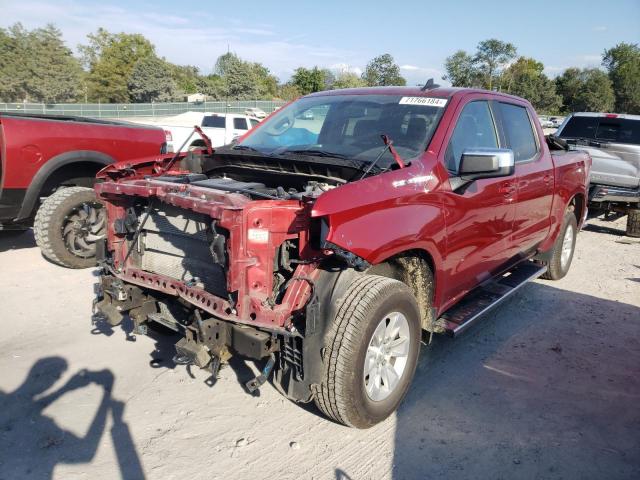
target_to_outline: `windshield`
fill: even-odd
[[[560,138],[571,139],[581,139],[607,141],[617,143],[640,144],[640,121],[638,120],[609,117],[597,117],[573,116],[567,122],[560,134]]]
[[[380,135],[388,135],[401,158],[410,159],[424,152],[444,111],[447,100],[443,98],[417,97],[405,97],[398,95],[329,95],[303,98],[276,112],[250,135],[239,143],[235,149],[249,149],[271,156],[282,156],[295,154],[325,156],[334,156],[368,163],[376,159],[385,146]],[[387,150],[378,162],[379,167],[389,166],[393,161],[392,155]]]

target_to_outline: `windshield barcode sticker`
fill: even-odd
[[[402,97],[399,102],[399,104],[412,105],[416,105],[431,106],[441,108],[445,107],[447,103],[447,99],[443,98],[425,97]]]

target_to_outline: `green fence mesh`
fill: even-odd
[[[19,112],[37,114],[49,114],[83,116],[98,118],[154,117],[170,116],[191,111],[222,113],[243,113],[248,108],[259,108],[268,113],[285,104],[283,101],[272,101],[252,100],[250,101],[231,101],[227,102],[221,101],[193,102],[159,103],[133,104],[52,104],[30,103],[0,103],[0,112]]]

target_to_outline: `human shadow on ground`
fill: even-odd
[[[145,475],[127,424],[123,421],[124,403],[113,398],[111,394],[114,383],[114,376],[110,370],[93,371],[82,370],[73,375],[64,385],[50,393],[44,393],[55,386],[68,367],[66,360],[60,357],[47,357],[39,360],[33,365],[24,382],[13,392],[0,392],[0,479],[22,478],[37,479],[51,479],[56,466],[60,464],[87,464],[94,458],[104,432],[108,414],[111,414],[112,422],[111,435],[121,476],[125,479],[143,479]],[[55,419],[43,413],[45,409],[68,393],[85,387],[91,384],[98,385],[102,390],[102,397],[86,434],[80,436],[59,426]]]
[[[0,231],[0,253],[5,251],[36,247],[36,245],[32,228],[24,231],[11,231],[13,230]]]
[[[640,307],[564,290],[536,282],[526,286],[513,298],[489,314],[461,338],[436,337],[432,345],[423,349],[411,389],[397,413],[393,467],[393,479],[456,478],[534,478],[597,479],[640,478],[640,374]]]

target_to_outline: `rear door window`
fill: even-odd
[[[225,128],[225,117],[221,116],[210,115],[208,116],[204,116],[202,123],[202,127]]]
[[[234,129],[239,130],[246,130],[248,129],[246,120],[243,118],[235,118],[233,119]]]
[[[457,172],[462,155],[465,150],[476,148],[498,148],[498,142],[493,119],[488,103],[485,101],[473,101],[464,107],[457,121],[456,126],[452,135],[445,155],[446,159],[447,167],[450,171]]]
[[[498,103],[502,118],[507,143],[507,147],[513,151],[515,161],[520,162],[532,159],[538,153],[538,146],[531,121],[526,108],[517,105],[505,103]]]

